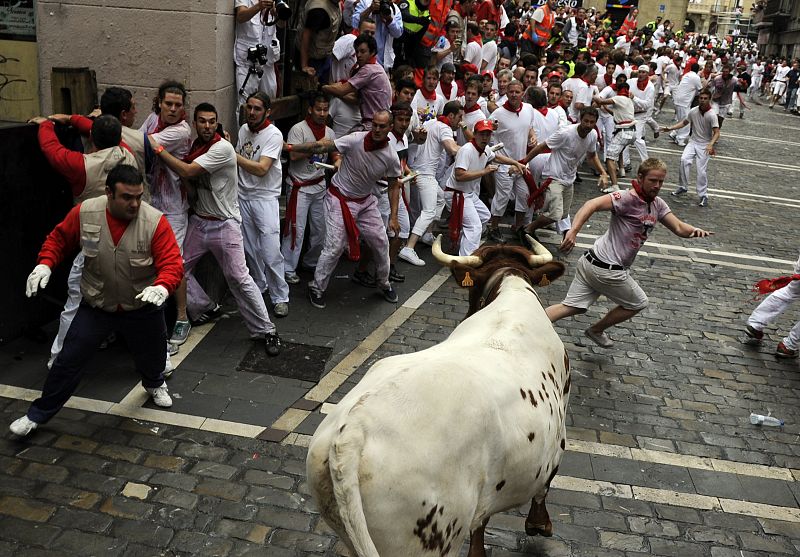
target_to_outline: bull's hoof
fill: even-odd
[[[552,537],[553,531],[552,523],[548,521],[547,523],[543,524],[531,524],[526,521],[525,524],[525,530],[527,535],[531,536],[535,536],[540,535],[544,537]]]

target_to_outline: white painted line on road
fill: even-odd
[[[796,172],[800,171],[800,165],[791,165],[775,163],[771,163],[742,158],[725,156],[721,155],[716,155],[713,159],[745,165],[788,171]],[[662,148],[648,147],[648,150],[658,154],[663,154],[681,156],[683,151],[679,150],[666,149]]]
[[[772,138],[763,137],[746,135],[732,134],[725,132],[721,137],[728,138],[742,139],[750,141],[760,141],[770,143],[779,144],[783,144],[795,146],[800,146],[800,142],[796,142]]]

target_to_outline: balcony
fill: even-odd
[[[717,0],[689,0],[687,7],[687,15],[694,14],[704,16],[709,16],[714,9],[717,3]]]
[[[763,10],[763,17],[762,21],[773,21],[790,17],[793,0],[769,0]]]

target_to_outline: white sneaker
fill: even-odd
[[[172,400],[168,392],[166,382],[159,387],[155,388],[147,388],[145,389],[151,396],[155,404],[160,407],[168,408],[172,406]]]
[[[612,185],[608,187],[600,191],[605,194],[616,192],[621,190],[620,189],[617,185]]]
[[[31,420],[25,415],[12,422],[9,427],[10,431],[14,434],[21,437],[27,436],[30,432],[37,428],[39,424]]]
[[[174,370],[174,367],[171,361],[171,360],[170,356],[173,354],[168,353],[166,359],[165,363],[165,367],[163,371],[163,375],[165,379],[169,378],[172,374]]]
[[[431,246],[433,245],[435,241],[435,237],[434,236],[431,232],[426,232],[420,239],[421,242],[427,245]]]
[[[622,178],[626,177],[626,172],[624,166],[618,168],[618,177]]]
[[[425,266],[425,262],[418,256],[414,250],[406,246],[401,249],[398,255],[399,258],[413,265],[418,266]]]

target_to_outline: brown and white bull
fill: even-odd
[[[497,246],[479,248],[472,256],[453,257],[442,253],[438,237],[433,255],[450,269],[459,284],[470,289],[470,309],[467,317],[443,343],[416,353],[394,356],[378,361],[322,422],[311,441],[307,462],[308,484],[323,517],[357,557],[446,557],[458,554],[465,537],[470,533],[470,557],[484,557],[483,530],[491,515],[531,502],[531,509],[525,524],[527,534],[552,535],[552,526],[545,507],[545,497],[565,450],[565,419],[570,382],[568,357],[532,286],[543,286],[562,275],[565,266],[553,261],[549,251],[529,237],[534,253],[521,247]]]

